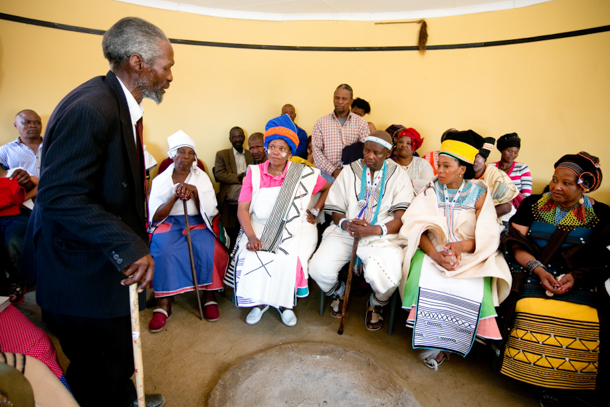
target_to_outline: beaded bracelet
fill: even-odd
[[[314,217],[318,217],[318,216],[320,212],[318,209],[312,208],[311,210],[310,208],[310,212]]]
[[[526,263],[525,268],[529,273],[533,275],[534,273],[534,269],[540,267],[546,270],[546,267],[539,261],[535,259],[532,259]]]

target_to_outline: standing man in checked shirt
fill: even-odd
[[[334,111],[318,120],[314,126],[312,136],[313,157],[315,164],[321,171],[324,178],[331,184],[339,174],[342,166],[341,157],[343,148],[359,141],[363,142],[370,132],[367,121],[350,111],[353,95],[353,89],[348,84],[341,84],[336,88],[333,99]]]

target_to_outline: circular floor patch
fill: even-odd
[[[223,375],[210,396],[209,407],[246,406],[286,407],[337,406],[363,407],[376,406],[394,406],[417,407],[421,406],[407,389],[405,381],[386,367],[380,366],[372,359],[357,351],[350,351],[334,345],[319,343],[298,343],[278,346],[258,354],[237,365]]]

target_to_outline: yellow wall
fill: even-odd
[[[472,129],[485,136],[498,137],[507,132],[518,132],[523,141],[519,160],[528,164],[534,176],[534,189],[540,191],[552,175],[552,164],[563,154],[586,150],[601,157],[602,167],[610,175],[610,152],[607,134],[610,130],[610,32],[573,38],[489,48],[428,51],[424,58],[416,52],[309,52],[246,50],[175,45],[175,78],[161,106],[145,101],[145,136],[149,151],[161,162],[167,149],[166,137],[181,128],[198,142],[199,157],[211,168],[217,150],[230,147],[227,133],[232,126],[242,126],[247,134],[263,130],[267,120],[277,115],[285,102],[297,106],[297,123],[310,133],[315,121],[332,110],[332,92],[339,83],[350,83],[357,95],[371,101],[373,112],[367,119],[383,129],[393,122],[416,128],[426,139],[419,153],[438,148],[441,133],[448,128]],[[123,16],[140,16],[160,26],[170,38],[275,45],[345,46],[381,46],[414,45],[418,25],[375,25],[371,22],[271,22],[223,19],[148,8],[109,0],[0,0],[0,12],[89,28],[106,29]],[[101,36],[31,26],[2,20],[0,26],[0,144],[14,139],[13,114],[26,107],[36,110],[46,123],[56,103],[74,87],[96,75],[105,74],[108,66],[101,53]],[[429,19],[429,45],[504,40],[590,28],[610,24],[610,0],[556,0],[538,5],[505,11]],[[610,181],[592,196],[610,203]],[[499,160],[499,152],[493,151],[489,161]]]

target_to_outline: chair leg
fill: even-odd
[[[478,363],[479,362],[483,359],[485,347],[481,343],[477,343],[476,340],[474,346],[476,347],[475,354],[475,359]]]
[[[323,290],[320,290],[320,308],[319,315],[322,316],[323,316],[324,312],[325,300],[325,294]]]
[[[391,298],[390,305],[390,312],[388,328],[388,335],[392,335],[395,315],[396,305],[398,294],[398,290],[396,290],[393,294]]]

